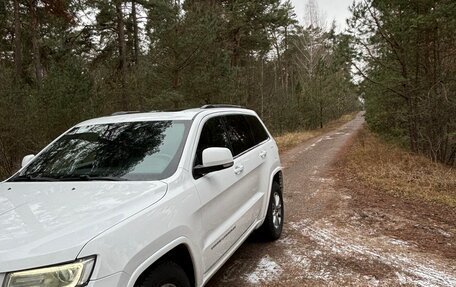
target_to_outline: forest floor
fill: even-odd
[[[360,113],[355,119],[336,129],[306,141],[282,153],[285,181],[284,201],[285,205],[285,224],[282,239],[272,243],[265,243],[253,236],[241,247],[207,285],[211,287],[218,286],[456,286],[456,210],[449,197],[429,196],[408,196],[411,191],[396,193],[378,189],[382,182],[369,182],[367,175],[360,176],[352,157],[359,147],[358,142],[366,140],[359,135],[363,128],[364,118]],[[443,190],[451,192],[452,183],[445,182]]]

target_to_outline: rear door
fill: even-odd
[[[267,173],[267,153],[265,145],[269,138],[267,133],[258,128],[258,124],[262,126],[258,121],[255,116],[249,115],[238,114],[236,115],[229,115],[225,116],[227,132],[232,148],[233,155],[235,159],[234,166],[234,170],[238,172],[238,179],[246,192],[242,196],[243,203],[239,212],[242,216],[241,222],[246,226],[250,227],[260,216],[264,197],[267,192],[267,184],[268,180]]]

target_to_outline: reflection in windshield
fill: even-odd
[[[153,122],[133,122],[105,124],[77,127],[63,136],[34,160],[31,164],[16,177],[21,178],[36,178],[77,179],[115,178],[129,180],[154,180],[166,178],[175,171],[182,152],[184,139],[188,130],[186,121],[155,121]]]

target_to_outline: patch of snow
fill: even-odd
[[[295,245],[297,242],[297,240],[292,238],[288,236],[286,237],[284,237],[278,240],[277,243],[287,245]]]
[[[421,286],[425,287],[430,286],[434,287],[442,286],[440,285],[430,284],[426,281],[419,278],[414,278],[403,273],[398,272],[394,273],[396,274],[398,280],[401,285],[406,285]]]
[[[379,280],[373,277],[365,276],[364,275],[364,279],[368,282],[369,286],[379,286],[380,282]]]
[[[295,230],[300,230],[311,223],[311,220],[309,219],[305,219],[298,222],[290,222],[289,221],[288,226]]]
[[[407,284],[408,282],[408,276],[405,275],[401,273],[397,272],[395,272],[396,275],[400,284],[403,285]]]
[[[264,283],[271,282],[277,279],[282,274],[283,270],[279,265],[268,256],[264,256],[259,262],[255,270],[251,273],[246,275],[246,279],[249,283],[254,284]]]
[[[318,245],[332,253],[348,257],[354,257],[360,260],[375,260],[399,270],[398,280],[418,286],[456,286],[456,274],[447,271],[444,267],[429,259],[421,258],[406,250],[402,253],[400,248],[407,249],[407,245],[404,246],[404,242],[393,239],[390,240],[365,238],[360,234],[358,235],[351,230],[338,230],[332,226],[329,222],[325,222],[325,227],[319,227],[305,223],[296,223],[290,226],[298,229],[305,236],[316,242]]]
[[[334,179],[330,178],[325,178],[312,176],[309,178],[310,180],[311,181],[323,183],[333,183],[334,181]]]
[[[441,229],[437,229],[438,232],[444,236],[448,238],[452,237],[452,234]]]
[[[314,147],[324,139],[322,138],[319,139],[314,143],[309,147]]]
[[[388,243],[395,245],[402,246],[410,246],[410,243],[402,240],[391,238],[392,239],[388,239]]]
[[[333,276],[331,272],[324,268],[323,268],[309,274],[311,279],[317,280],[328,281],[332,281],[334,277]]]
[[[293,252],[289,250],[287,250],[287,253],[288,255],[291,259],[293,263],[299,265],[299,267],[307,271],[310,265],[311,261],[310,259],[303,255],[296,254]]]

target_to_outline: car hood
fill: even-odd
[[[84,245],[91,239],[129,217],[160,200],[166,193],[167,185],[159,181],[154,182],[54,182],[12,183],[0,183],[0,273],[5,272],[61,263],[75,259]]]

